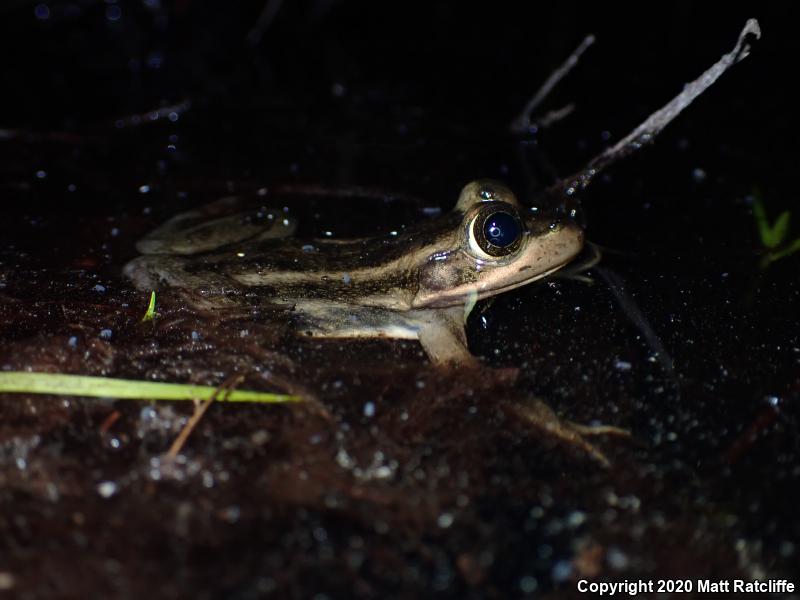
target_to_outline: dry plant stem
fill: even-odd
[[[169,119],[173,119],[180,116],[191,108],[193,102],[189,99],[185,99],[175,104],[152,109],[146,112],[119,117],[114,121],[114,126],[119,129],[130,127],[135,127]]]
[[[615,162],[635,152],[648,143],[652,143],[656,135],[707,89],[726,71],[732,66],[748,56],[752,47],[751,38],[760,39],[761,31],[757,20],[749,18],[740,34],[734,48],[695,80],[685,85],[681,93],[660,109],[651,114],[648,118],[621,140],[592,159],[583,170],[563,180],[550,190],[560,191],[570,195],[581,189],[586,188],[597,174]]]
[[[252,46],[257,46],[260,42],[264,34],[271,24],[280,9],[283,0],[267,0],[253,27],[248,33],[246,37],[246,42]]]
[[[235,374],[227,379],[208,400],[196,402],[194,412],[169,449],[166,456],[170,459],[174,460],[180,452],[191,434],[210,406],[217,398],[220,393],[229,392],[242,382],[245,378],[240,374]]]
[[[575,110],[576,106],[574,103],[570,103],[561,108],[549,111],[541,117],[537,119],[537,123],[538,127],[543,129],[565,118]]]
[[[548,78],[531,98],[521,112],[512,122],[509,127],[511,132],[515,134],[521,134],[528,131],[532,123],[532,114],[541,104],[556,86],[577,64],[581,56],[595,41],[595,36],[591,34],[586,36],[581,43],[566,60]],[[551,115],[551,117],[547,124],[554,122]],[[561,116],[566,116],[571,110]]]
[[[100,434],[107,434],[113,425],[118,421],[121,416],[120,412],[114,409],[103,422],[100,427]]]

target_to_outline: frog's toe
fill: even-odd
[[[548,405],[537,399],[512,403],[509,408],[514,415],[526,424],[544,433],[554,440],[570,447],[579,449],[604,468],[610,468],[611,462],[603,452],[587,439],[589,436],[608,435],[629,438],[631,433],[623,429],[612,426],[602,425],[582,425],[560,419]]]
[[[583,436],[614,436],[628,439],[632,438],[631,432],[628,430],[614,426],[598,424],[594,425],[585,425],[569,421],[568,420],[569,425],[577,431]]]

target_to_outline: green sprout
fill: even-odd
[[[175,401],[196,400],[206,400],[219,396],[220,402],[279,403],[293,402],[303,400],[298,396],[247,390],[224,390],[220,394],[220,387],[119,379],[101,377],[51,373],[29,372],[0,372],[0,393],[25,393],[146,400],[170,400]]]
[[[753,213],[762,246],[767,252],[761,259],[760,267],[764,269],[774,262],[800,251],[800,236],[790,242],[786,241],[789,230],[791,215],[790,211],[785,211],[781,213],[774,223],[770,224],[767,217],[765,208],[761,199],[760,194],[756,193],[753,208]]]
[[[146,322],[153,321],[156,315],[155,309],[156,299],[156,292],[152,290],[148,307],[144,315],[141,320],[142,323]]]

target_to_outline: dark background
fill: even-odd
[[[573,100],[579,108],[562,129],[554,129],[540,137],[543,146],[563,174],[602,146],[601,131],[618,138],[729,49],[747,17],[759,18],[764,32],[757,57],[739,65],[672,127],[665,147],[692,132],[691,144],[703,151],[726,148],[725,160],[747,160],[749,170],[762,187],[792,178],[795,97],[790,67],[798,55],[792,15],[777,3],[725,10],[687,2],[657,9],[579,3],[501,3],[488,9],[442,2],[285,2],[255,48],[245,41],[263,5],[258,2],[56,2],[39,4],[19,1],[3,4],[2,32],[2,120],[1,127],[34,131],[63,131],[114,136],[112,124],[118,118],[189,99],[194,108],[174,130],[164,125],[160,131],[186,136],[175,153],[167,154],[162,146],[129,153],[130,166],[148,173],[159,159],[178,170],[183,161],[201,159],[216,171],[248,171],[267,181],[291,176],[275,164],[275,145],[314,145],[314,151],[333,159],[316,161],[312,174],[318,180],[345,178],[361,183],[392,181],[393,186],[419,187],[465,153],[477,164],[533,91],[589,31],[599,38],[581,65],[544,108],[557,108]],[[353,172],[336,173],[338,148],[389,147],[394,154],[351,161]],[[658,186],[669,186],[680,174],[663,169]],[[298,159],[294,169],[313,169]]]
[[[2,502],[0,564],[32,598],[101,590],[124,597],[158,586],[164,598],[206,594],[248,598],[272,591],[304,597],[421,597],[556,597],[574,590],[573,577],[599,563],[597,578],[779,576],[797,572],[798,503],[798,254],[759,269],[763,254],[751,210],[760,197],[772,221],[782,210],[797,211],[797,10],[764,1],[745,9],[686,2],[631,6],[602,3],[498,3],[480,9],[453,2],[284,2],[257,45],[246,40],[264,4],[257,2],[30,2],[15,0],[0,5],[0,264],[3,270],[0,363],[4,369],[43,368],[174,380],[202,372],[210,383],[245,354],[236,344],[238,325],[204,350],[182,345],[192,328],[219,333],[164,306],[163,331],[147,332],[114,316],[143,301],[118,275],[139,237],[173,213],[226,195],[280,184],[363,185],[422,198],[409,209],[386,202],[317,202],[311,231],[396,228],[431,205],[449,210],[463,184],[480,176],[506,179],[526,201],[538,201],[536,190],[573,171],[631,129],[732,48],[747,18],[758,17],[764,35],[750,57],[729,71],[666,129],[653,146],[616,165],[583,194],[588,238],[607,249],[603,265],[617,273],[674,364],[674,371],[655,359],[652,342],[609,288],[562,281],[520,289],[478,309],[468,325],[469,346],[488,366],[519,368],[518,386],[502,390],[433,372],[408,348],[398,358],[383,346],[297,352],[295,341],[283,348],[302,368],[288,376],[313,385],[336,419],[323,425],[259,407],[236,412],[214,405],[185,452],[215,475],[233,473],[229,484],[206,489],[197,475],[156,482],[149,463],[174,438],[174,431],[147,429],[138,403],[4,404],[0,422]],[[539,396],[567,419],[629,427],[636,443],[604,446],[616,465],[610,472],[571,458],[496,415],[495,404]],[[576,102],[575,113],[548,129],[513,138],[506,128],[534,90],[589,32],[598,40],[542,110]],[[334,461],[343,446],[363,465],[379,450],[399,461],[396,479],[363,484]],[[96,430],[113,409],[123,415],[110,432],[124,442],[118,454]],[[24,471],[10,458],[31,435],[37,437]],[[123,490],[111,502],[97,495],[95,484],[110,478]],[[189,532],[173,524],[188,498],[196,511]],[[262,453],[248,441],[256,425],[272,436]],[[115,323],[112,343],[95,340],[107,321]],[[456,514],[456,526],[439,527],[442,506]],[[363,416],[364,398],[376,399],[378,419]],[[175,105],[183,108],[152,121],[153,110]],[[75,334],[88,349],[64,350]],[[220,506],[236,506],[234,521],[219,511]],[[174,409],[158,405],[167,426]],[[456,491],[469,497],[466,506],[455,504]],[[788,239],[800,236],[796,214]],[[46,495],[54,481],[61,500]],[[110,292],[97,301],[97,282]],[[326,505],[329,492],[343,504]]]

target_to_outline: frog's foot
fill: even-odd
[[[279,211],[257,208],[241,211],[243,203],[242,199],[237,197],[226,197],[205,206],[176,215],[141,239],[136,246],[139,251],[146,255],[177,255],[188,256],[210,251],[234,244],[289,237],[294,234],[297,224],[296,220]]]
[[[566,421],[574,429],[583,436],[616,436],[622,438],[630,438],[631,436],[630,431],[613,426],[599,424],[597,425],[586,425],[575,423],[570,421]]]
[[[507,410],[526,424],[538,429],[557,441],[582,451],[604,468],[609,468],[611,464],[607,456],[586,438],[591,436],[608,435],[629,438],[631,434],[626,430],[608,425],[583,425],[560,419],[550,407],[540,400],[534,398],[523,403],[515,403],[508,405]]]
[[[188,273],[186,269],[186,259],[182,257],[146,255],[135,258],[128,262],[123,268],[123,274],[132,281],[139,290],[157,290],[166,287],[200,288],[208,284],[208,278]]]

